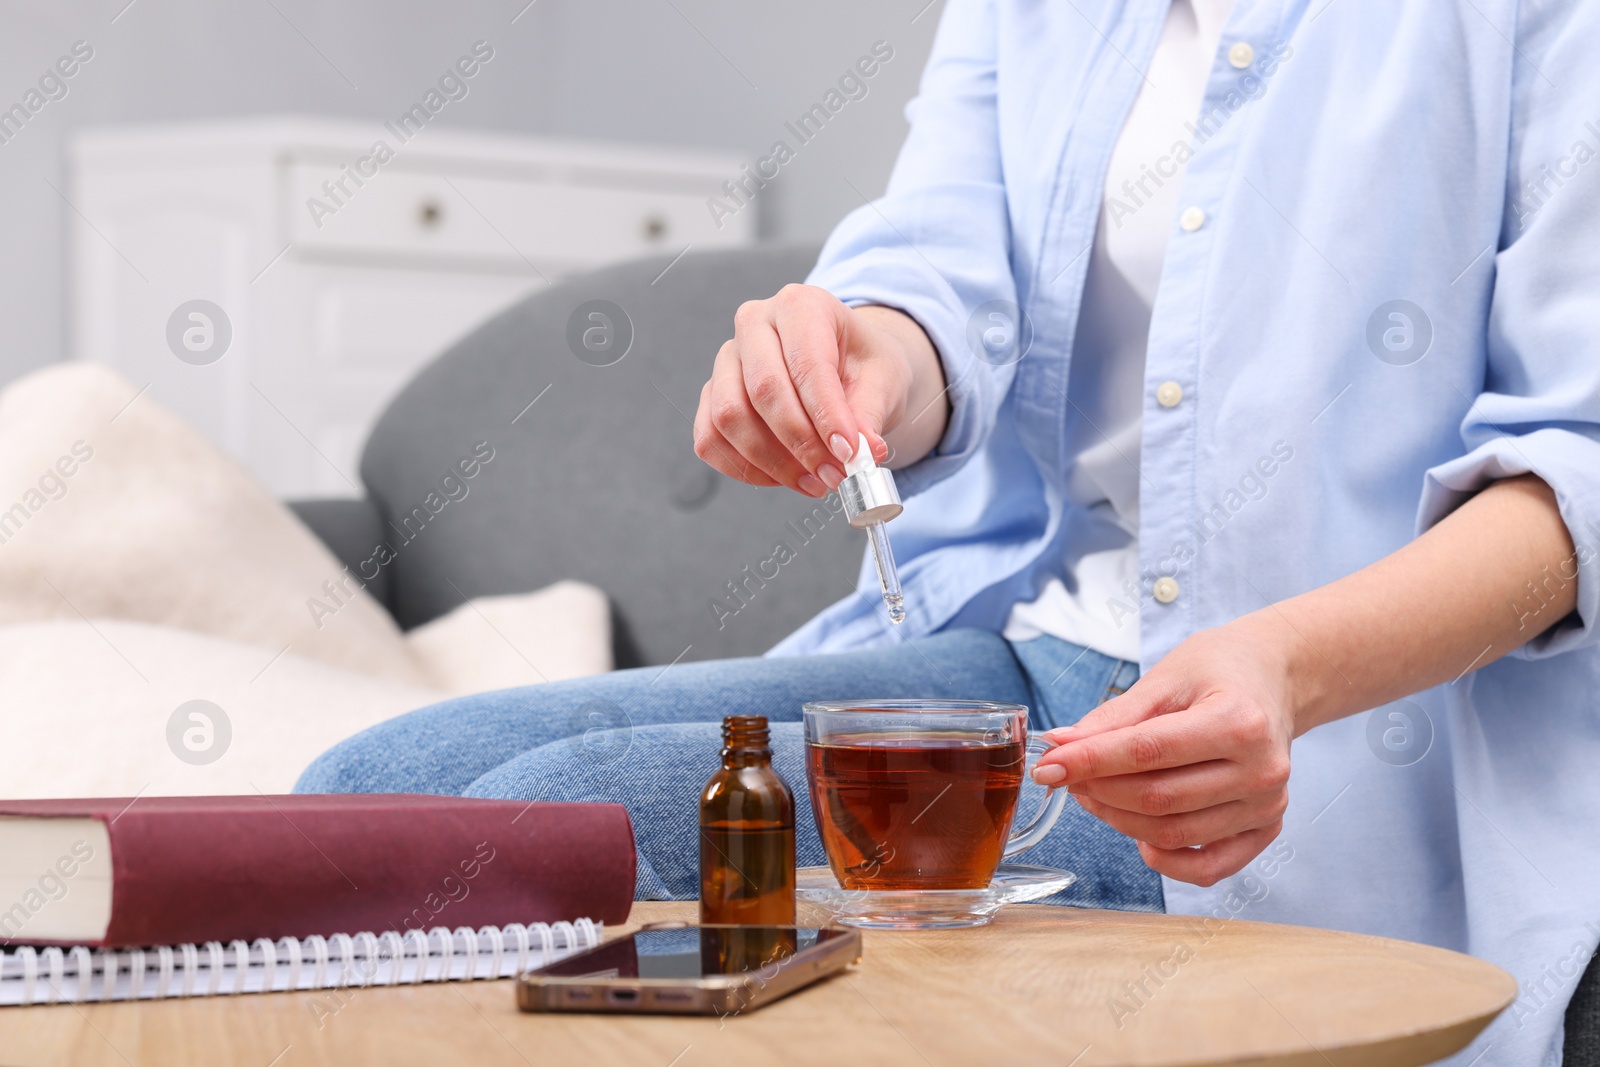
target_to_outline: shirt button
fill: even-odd
[[[1240,41],[1231,46],[1228,52],[1228,58],[1230,63],[1234,68],[1241,69],[1248,67],[1253,61],[1254,53],[1252,46],[1246,42]]]
[[[1163,408],[1173,408],[1181,402],[1183,395],[1183,390],[1179,383],[1169,380],[1160,384],[1156,391],[1156,399]]]
[[[1200,208],[1196,206],[1190,206],[1183,211],[1179,219],[1180,226],[1186,231],[1193,232],[1201,228],[1206,223],[1206,213]]]
[[[1154,581],[1152,591],[1154,598],[1162,604],[1170,604],[1177,598],[1179,591],[1178,583],[1172,578],[1163,576]]]

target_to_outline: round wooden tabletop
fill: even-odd
[[[0,1058],[8,1065],[148,1064],[265,1067],[432,1064],[684,1067],[711,1064],[919,1065],[1003,1064],[1096,1067],[1250,1063],[1262,1067],[1397,1067],[1429,1063],[1463,1048],[1517,994],[1513,979],[1497,967],[1459,954],[1406,942],[1296,927],[1042,906],[1018,906],[983,928],[924,932],[866,932],[859,966],[764,1008],[731,1018],[520,1014],[509,981],[115,1004],[0,1009]],[[695,918],[693,903],[637,903],[626,931],[643,922]]]

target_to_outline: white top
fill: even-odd
[[[1112,154],[1074,342],[1068,387],[1068,454],[1077,456],[1067,475],[1066,496],[1075,508],[1065,535],[1064,578],[1051,578],[1035,601],[1014,605],[1003,632],[1009,640],[1027,640],[1047,633],[1123,660],[1140,661],[1138,516],[1140,453],[1147,335],[1169,234],[1175,223],[1181,181],[1192,142],[1184,124],[1194,122],[1233,0],[1173,0],[1148,72]],[[1170,385],[1150,384],[1158,399],[1173,402]]]
[[[864,471],[875,470],[877,466],[868,441],[864,433],[859,433],[856,451],[849,460],[845,462],[845,475],[848,477]]]

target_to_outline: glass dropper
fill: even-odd
[[[887,469],[877,466],[865,435],[860,434],[856,452],[845,465],[846,477],[839,487],[848,520],[852,526],[866,531],[884,602],[891,622],[898,626],[906,617],[903,594],[885,525],[904,510],[892,475]]]
[[[903,595],[885,523],[872,523],[867,528],[872,555],[878,576],[884,602],[891,622],[897,625],[903,622],[906,616]]]

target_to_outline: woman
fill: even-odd
[[[1511,969],[1526,992],[1469,1054],[1482,1064],[1560,1062],[1562,1010],[1600,932],[1600,862],[1593,834],[1600,511],[1600,246],[1593,223],[1600,198],[1600,12],[1590,5],[1479,0],[1397,5],[1206,0],[1058,4],[949,0],[889,191],[842,222],[808,282],[742,308],[699,404],[695,451],[724,475],[819,496],[836,486],[859,432],[896,467],[909,510],[893,524],[910,616],[898,631],[866,596],[836,604],[761,660],[678,666],[470,698],[418,712],[344,743],[308,770],[301,788],[623,800],[633,810],[641,841],[641,895],[694,895],[694,794],[716,745],[714,720],[732,709],[794,723],[802,699],[889,695],[982,697],[1026,703],[1059,746],[1041,761],[1035,780],[1072,791],[1082,807],[1029,856],[1084,875],[1073,902],[1312,924],[1417,939],[1474,953]],[[797,724],[777,728],[778,765],[799,780]],[[590,713],[632,729],[579,737]],[[800,861],[822,862],[806,812]]]

